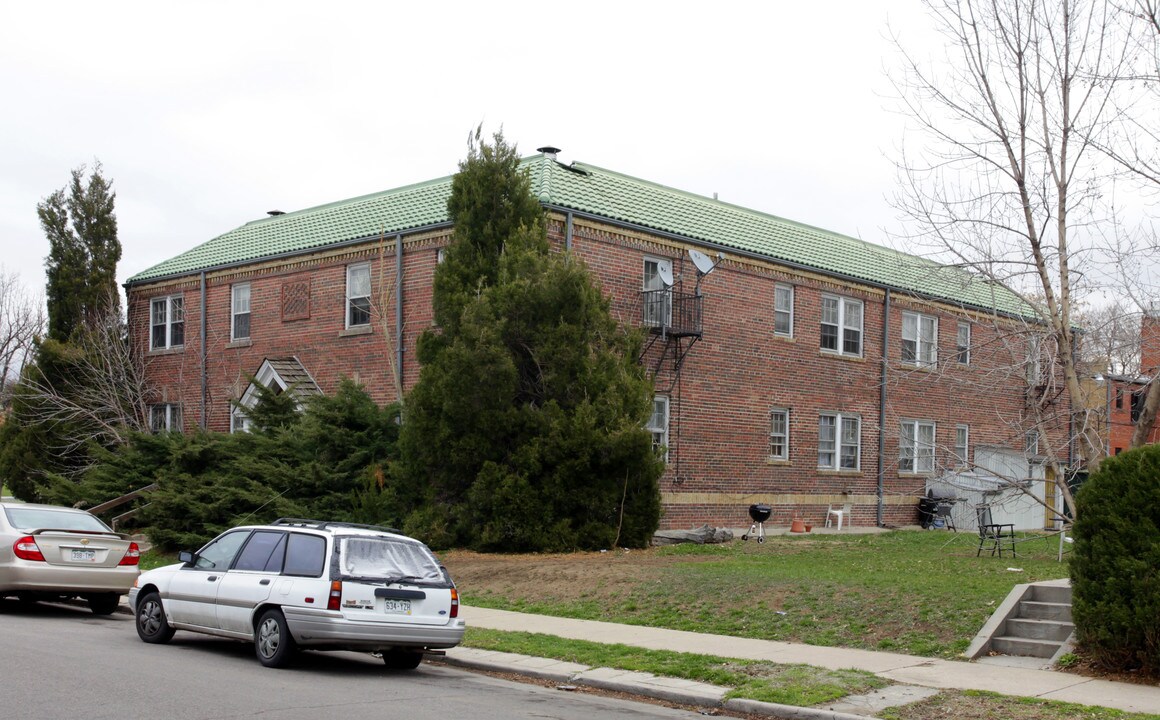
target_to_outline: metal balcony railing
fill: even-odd
[[[675,292],[671,287],[659,290],[642,291],[642,325],[653,332],[667,336],[686,337],[702,337],[702,320],[703,296],[696,294]]]

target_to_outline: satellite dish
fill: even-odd
[[[659,260],[657,263],[657,272],[665,286],[670,286],[673,284],[674,280],[671,261],[665,260]]]
[[[694,249],[689,249],[689,255],[699,274],[705,275],[712,271],[715,267],[715,263],[710,257],[699,251]]]

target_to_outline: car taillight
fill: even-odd
[[[138,543],[131,542],[125,554],[118,564],[121,566],[135,566],[139,564],[140,554]]]
[[[328,599],[327,608],[329,610],[339,610],[341,605],[342,591],[342,581],[332,581]]]
[[[46,561],[34,538],[30,535],[19,538],[13,545],[13,552],[19,559],[34,561]]]
[[[453,588],[451,590],[451,599],[450,618],[457,618],[459,607],[459,598],[457,589]]]

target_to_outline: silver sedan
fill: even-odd
[[[125,536],[115,532],[94,516],[81,510],[56,506],[5,502],[0,504],[0,596],[14,596],[27,601],[69,599],[79,597],[85,599],[94,614],[102,615],[114,612],[122,595],[126,595],[138,576],[139,546]]]

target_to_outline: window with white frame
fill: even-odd
[[[789,430],[788,417],[789,413],[787,409],[778,408],[770,411],[769,458],[775,460],[789,460]]]
[[[860,356],[862,352],[863,305],[861,301],[835,296],[824,295],[822,299],[821,316],[821,337],[820,346],[822,350],[844,355]]]
[[[957,326],[956,345],[956,359],[959,364],[970,364],[971,340],[971,325],[966,322],[959,322]]]
[[[347,306],[346,321],[346,328],[369,325],[371,319],[370,310],[371,280],[369,263],[364,263],[347,266],[346,291]]]
[[[151,323],[150,348],[154,350],[184,346],[184,317],[183,296],[176,295],[162,298],[154,298],[151,302]]]
[[[646,427],[653,436],[653,449],[663,454],[663,460],[668,461],[668,449],[669,439],[668,435],[669,421],[669,398],[665,396],[655,396],[653,403],[653,410]]]
[[[775,286],[774,329],[775,334],[789,337],[793,336],[793,319],[794,289],[792,285],[777,283]]]
[[[929,473],[934,471],[934,458],[936,427],[935,423],[931,422],[914,420],[906,420],[901,423],[901,428],[899,446],[899,473]]]
[[[969,465],[969,426],[965,424],[958,424],[956,429],[954,453],[956,457],[956,465],[959,467],[965,467]]]
[[[834,413],[819,415],[818,464],[819,469],[848,470],[858,470],[860,462],[860,420],[859,416]]]
[[[1038,430],[1034,428],[1027,431],[1025,435],[1025,451],[1027,455],[1039,455],[1039,450],[1040,434]]]
[[[250,339],[251,301],[251,287],[249,282],[232,285],[231,341]]]
[[[671,272],[666,273],[665,269],[671,267],[669,261],[651,258],[645,258],[643,264],[643,290],[644,300],[643,319],[644,325],[651,327],[668,327],[671,323],[672,304],[671,279]]]
[[[174,403],[164,403],[149,405],[150,429],[153,433],[167,432],[182,432],[182,422],[181,405]]]
[[[251,432],[252,421],[246,414],[243,408],[238,407],[234,407],[231,412],[230,420],[231,420],[230,433],[244,432]]]
[[[1043,337],[1039,334],[1028,336],[1028,352],[1026,372],[1026,378],[1028,383],[1034,386],[1038,386],[1044,384],[1043,359]]]
[[[910,312],[902,312],[902,362],[922,366],[933,366],[937,364],[938,319],[934,317]]]

